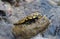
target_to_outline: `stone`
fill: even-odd
[[[24,22],[20,22],[22,21],[20,20],[16,23],[15,23],[13,28],[12,31],[13,35],[17,38],[15,39],[21,39],[19,38],[24,39],[29,39],[34,36],[38,34],[39,33],[41,33],[45,31],[48,27],[48,26],[50,23],[49,19],[45,16],[43,16],[40,14],[38,15],[34,18],[30,19],[27,18],[28,16],[25,18],[29,20],[26,21],[24,18]],[[38,18],[39,16],[40,15],[40,18]],[[34,15],[34,14],[33,13],[33,15]],[[30,16],[30,15],[29,14],[29,16]],[[32,17],[33,17],[33,16],[32,15]],[[22,20],[23,20],[23,19],[22,18]]]

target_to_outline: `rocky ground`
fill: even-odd
[[[47,0],[34,0],[33,2],[27,0],[25,0],[29,2],[23,2],[23,0],[20,4],[20,7],[16,7],[12,6],[11,8],[10,4],[4,4],[4,3],[0,1],[0,10],[2,10],[6,11],[7,14],[6,19],[7,17],[6,23],[3,19],[1,20],[0,21],[0,39],[15,39],[13,35],[12,34],[11,30],[13,26],[13,24],[11,24],[16,22],[14,21],[19,21],[17,20],[21,19],[26,16],[32,13],[33,12],[37,11],[41,13],[42,15],[46,15],[49,19],[50,21],[51,19],[51,23],[48,28],[43,34],[43,36],[42,36],[39,34],[34,37],[30,38],[33,39],[59,39],[60,37],[60,6],[57,5],[57,3],[54,3],[50,1],[50,2]],[[11,14],[12,12],[12,16]],[[30,4],[30,2],[31,2],[31,3]],[[19,13],[20,13],[20,14],[19,15]],[[12,21],[13,21],[14,22],[12,22]]]

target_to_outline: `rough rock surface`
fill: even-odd
[[[36,18],[33,16],[35,18],[31,19],[31,17],[28,20],[22,19],[21,21],[18,21],[17,24],[15,24],[15,27],[13,28],[13,30],[12,30],[13,32],[12,32],[16,38],[16,39],[30,39],[31,37],[33,37],[39,33],[41,33],[44,32],[49,27],[50,22],[49,19],[46,17],[45,16],[37,16],[37,18]],[[21,24],[21,23],[23,23]],[[35,12],[36,13],[36,12]],[[28,16],[27,17],[28,17]],[[23,20],[23,21],[22,20]],[[22,21],[22,22],[21,21]]]
[[[42,15],[45,15],[52,21],[50,26],[44,34],[42,38],[40,35],[38,35],[30,39],[41,39],[39,38],[43,39],[52,39],[50,38],[56,39],[60,39],[60,32],[59,34],[60,30],[60,6],[55,5],[51,4],[53,5],[50,4],[51,2],[50,3],[46,0],[39,0],[41,1],[38,0],[36,1],[35,1],[31,3],[27,3],[23,2],[19,5],[22,5],[18,8],[16,8],[18,7],[14,8],[14,10],[15,8],[14,13],[17,13],[19,11],[22,13],[24,13],[24,16],[28,15],[28,13],[31,13],[35,11],[41,12]],[[3,20],[1,21],[0,22],[0,39],[14,39],[14,37],[11,32],[11,28],[13,25],[8,22],[6,22]],[[7,10],[6,6],[4,6],[4,3],[0,1],[0,10]],[[13,16],[15,15],[17,14],[13,14]],[[19,19],[21,19],[20,17]],[[24,8],[24,6],[25,6],[25,7]],[[25,8],[26,7],[28,8]],[[10,13],[10,12],[9,11],[9,13]],[[18,15],[19,17],[19,14]],[[9,18],[9,15],[8,16]],[[16,19],[17,19],[17,18],[16,17]],[[44,37],[45,38],[43,38],[43,37]]]

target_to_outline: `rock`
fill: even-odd
[[[17,1],[15,0],[1,0],[1,1],[6,3],[6,2],[11,4],[11,5],[15,3]]]
[[[49,3],[53,6],[53,5],[58,6],[60,6],[60,0],[48,0]]]
[[[45,29],[48,27],[49,24],[50,24],[50,22],[49,19],[47,17],[43,16],[40,15],[40,14],[37,13],[34,13],[27,16],[26,19],[19,20],[17,23],[14,24],[15,27],[12,29],[12,32],[13,34],[16,37],[16,39],[20,39],[21,38],[21,39],[30,39],[32,37],[38,34],[38,33],[40,33],[46,30]],[[32,19],[29,19],[28,16],[31,16],[32,17]],[[37,16],[34,18],[34,16]],[[27,19],[27,20],[26,20]]]

